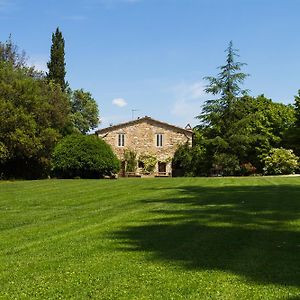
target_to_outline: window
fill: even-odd
[[[156,146],[158,147],[162,147],[163,145],[163,134],[156,134]]]
[[[118,133],[118,146],[120,147],[124,147],[125,145],[125,134],[124,133],[120,133],[119,135]]]

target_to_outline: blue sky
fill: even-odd
[[[244,87],[251,90],[250,94],[255,96],[263,93],[277,102],[292,103],[295,95],[300,87],[300,20],[299,16],[300,1],[296,0],[99,0],[50,0],[46,1],[20,0],[0,0],[0,40],[5,42],[10,32],[16,44],[28,54],[30,63],[44,70],[48,60],[52,32],[59,26],[65,38],[66,48],[67,79],[73,89],[80,88],[90,91],[99,104],[102,123],[99,128],[132,119],[132,109],[136,109],[135,117],[147,115],[182,127],[189,123],[198,124],[194,117],[200,113],[203,102],[210,97],[202,91],[206,83],[202,77],[217,74],[217,67],[225,63],[225,49],[229,41],[233,40],[234,46],[240,50],[240,60],[248,64],[243,70],[251,75],[245,82]]]

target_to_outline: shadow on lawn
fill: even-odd
[[[174,196],[165,199],[153,200],[143,200],[149,207],[150,215],[148,220],[143,220],[142,226],[129,226],[120,231],[114,233],[121,243],[120,248],[124,251],[146,251],[152,254],[152,258],[178,264],[187,269],[219,270],[232,272],[244,276],[248,279],[260,283],[267,283],[300,286],[300,234],[299,230],[300,206],[300,186],[292,185],[273,186],[205,187],[188,186],[171,189],[167,193]],[[294,223],[298,218],[298,223]]]

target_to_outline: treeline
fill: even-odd
[[[72,90],[65,79],[66,73],[64,39],[61,32],[58,27],[52,35],[52,43],[48,65],[48,72],[44,73],[27,65],[26,54],[20,51],[10,38],[5,42],[0,42],[0,178],[43,178],[51,174],[51,157],[54,148],[62,138],[76,133],[85,134],[97,127],[99,120],[99,112],[97,104],[91,94],[82,89]]]
[[[66,79],[65,42],[61,32],[58,27],[53,34],[47,74],[27,65],[26,54],[18,49],[10,37],[6,42],[0,42],[0,179],[19,178],[35,179],[51,176],[68,177],[98,177],[118,172],[120,167],[119,162],[109,146],[94,136],[85,136],[89,131],[97,127],[99,120],[99,112],[97,104],[90,93],[82,89],[72,90]],[[240,71],[245,64],[236,61],[237,53],[231,41],[227,50],[226,64],[220,67],[220,73],[215,77],[206,77],[208,84],[205,91],[213,97],[206,101],[197,117],[199,124],[194,130],[193,146],[181,145],[176,152],[172,163],[177,176],[227,176],[265,174],[288,174],[299,171],[300,139],[300,90],[295,98],[294,106],[276,103],[262,95],[255,97],[249,96],[248,91],[241,88],[248,75]]]
[[[226,50],[226,64],[219,67],[220,71],[216,77],[204,77],[208,82],[205,92],[213,96],[211,100],[207,100],[203,106],[202,111],[197,117],[199,124],[194,130],[193,148],[184,145],[180,146],[175,155],[173,162],[173,166],[177,174],[185,176],[230,176],[260,174],[290,174],[299,170],[300,140],[300,91],[296,97],[294,105],[287,105],[276,103],[262,95],[255,97],[250,96],[247,90],[240,88],[248,75],[240,71],[245,64],[236,61],[238,55],[231,42]]]

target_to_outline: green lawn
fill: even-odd
[[[300,178],[267,177],[266,178],[195,178],[92,180],[59,180],[0,182],[0,299],[198,299],[300,299]]]

